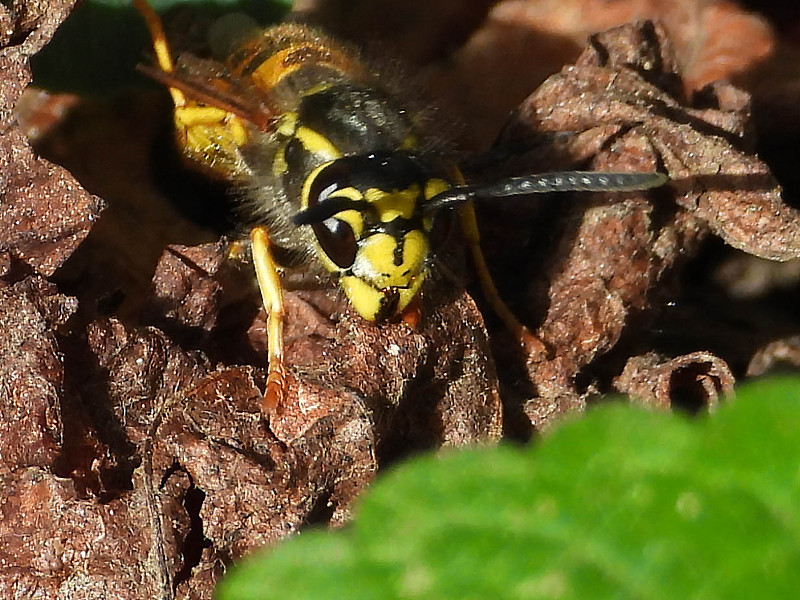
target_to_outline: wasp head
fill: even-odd
[[[450,186],[444,179],[431,177],[424,164],[405,153],[384,153],[340,158],[316,168],[307,179],[303,193],[303,210],[294,217],[297,225],[310,225],[314,232],[319,259],[328,270],[338,275],[340,286],[357,312],[367,320],[376,321],[399,315],[419,293],[426,276],[430,249],[428,236],[432,225],[432,217],[423,213],[424,202]]]

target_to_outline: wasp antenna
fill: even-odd
[[[666,182],[668,178],[665,174],[657,172],[641,173],[585,172],[576,171],[540,174],[522,177],[514,177],[481,187],[473,193],[478,197],[500,197],[538,193],[543,193],[569,191],[627,191],[642,190],[660,186]]]
[[[476,190],[479,189],[474,186],[457,186],[435,195],[423,205],[422,209],[424,214],[432,213],[442,209],[456,206],[477,198]]]
[[[355,200],[347,198],[333,198],[319,203],[300,211],[293,216],[292,220],[295,225],[307,225],[322,222],[340,212],[347,210],[356,210],[363,211],[367,204],[363,201]]]
[[[467,186],[452,188],[433,197],[423,208],[426,213],[461,204],[472,199],[505,197],[529,194],[574,191],[631,191],[648,189],[660,186],[668,181],[668,175],[659,172],[629,173],[567,171],[509,178],[483,186]]]

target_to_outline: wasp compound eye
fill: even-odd
[[[348,196],[337,195],[336,192],[348,188],[351,171],[346,159],[338,159],[320,169],[311,183],[308,192],[306,208],[295,214],[292,221],[296,225],[312,225],[324,221],[345,210],[362,210],[364,206],[363,202]]]
[[[330,260],[342,269],[346,269],[352,266],[356,256],[357,244],[353,229],[349,224],[342,220],[334,218],[329,218],[311,225],[320,247]]]
[[[317,174],[312,183],[309,192],[308,203],[310,207],[318,203],[324,202],[330,195],[338,190],[348,186],[351,172],[348,166],[342,159],[333,162],[325,167]]]

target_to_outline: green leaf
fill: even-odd
[[[35,84],[51,91],[65,91],[84,94],[106,94],[137,83],[141,85],[143,79],[135,73],[135,64],[145,61],[150,53],[149,36],[141,17],[133,7],[130,0],[91,0],[79,6],[59,28],[50,43],[30,60]],[[160,13],[179,6],[191,11],[199,19],[212,19],[228,12],[244,12],[264,24],[274,22],[290,8],[291,0],[216,0],[209,2],[186,0],[152,0],[151,5]]]
[[[307,532],[273,550],[244,561],[223,580],[217,590],[219,600],[361,598],[469,599],[504,598],[793,598],[800,585],[800,378],[761,381],[741,388],[736,399],[712,416],[690,421],[685,416],[646,412],[624,404],[605,405],[561,427],[530,448],[476,449],[417,459],[382,478],[368,493],[352,526],[339,532]]]

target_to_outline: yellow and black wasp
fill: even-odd
[[[144,0],[134,0],[150,31],[158,67],[141,67],[145,73],[168,87],[174,103],[174,122],[179,146],[186,157],[201,168],[240,187],[254,219],[250,231],[252,257],[268,320],[269,371],[263,409],[267,418],[284,393],[286,375],[283,352],[283,298],[278,255],[300,256],[305,263],[332,274],[356,311],[369,322],[397,318],[412,322],[419,317],[418,298],[429,268],[431,254],[430,235],[437,213],[456,206],[486,299],[518,339],[529,347],[542,344],[517,320],[498,295],[480,250],[478,228],[472,202],[541,192],[641,190],[663,184],[667,178],[659,173],[562,172],[508,178],[489,185],[468,185],[458,165],[439,152],[431,152],[417,115],[399,102],[351,50],[318,30],[291,23],[262,29],[242,20],[218,28],[227,59],[222,63],[195,59],[175,65],[159,18]]]

